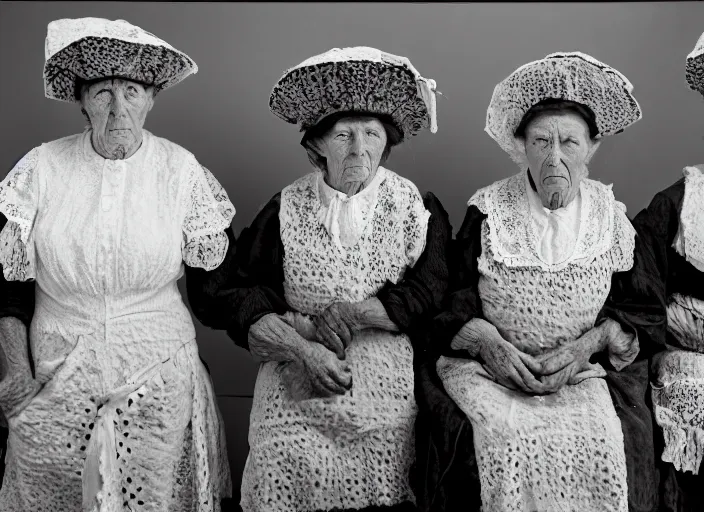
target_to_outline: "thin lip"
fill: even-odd
[[[548,176],[547,176],[542,180],[544,184],[546,180],[550,178],[561,178],[569,182],[569,181],[565,176],[555,175],[550,175]]]

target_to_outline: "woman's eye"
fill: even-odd
[[[378,138],[379,136],[378,132],[372,130],[368,130],[370,131],[367,131],[367,135],[372,136]]]
[[[344,133],[340,133],[335,136],[335,139],[340,140],[346,140],[348,137],[348,135]]]
[[[578,142],[574,139],[567,139],[565,142],[565,144],[572,145],[578,145]]]

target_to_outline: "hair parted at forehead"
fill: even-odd
[[[325,136],[334,126],[340,120],[349,118],[372,117],[378,119],[384,127],[387,138],[387,142],[381,157],[381,164],[383,164],[387,159],[393,146],[400,144],[403,140],[403,135],[389,115],[378,114],[358,111],[342,111],[326,116],[314,126],[306,130],[300,143],[306,150],[310,163],[323,171],[325,168],[325,158],[320,155],[313,149],[309,143],[312,140],[319,139]]]
[[[577,102],[555,98],[548,98],[537,103],[526,112],[514,133],[517,138],[525,138],[525,134],[527,127],[531,121],[540,115],[547,112],[560,112],[569,111],[574,112],[580,115],[588,125],[591,139],[593,140],[599,133],[596,122],[596,117],[592,109],[585,105]]]

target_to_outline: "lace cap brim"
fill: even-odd
[[[278,117],[287,122],[299,125],[303,131],[313,126],[326,116],[341,111],[355,111],[389,115],[405,137],[411,136],[426,128],[436,132],[434,93],[435,83],[420,76],[406,59],[368,48],[343,49],[334,49],[322,55],[313,57],[286,72],[273,88],[269,102],[270,110]]]
[[[704,95],[704,33],[699,38],[693,50],[686,56],[685,76],[687,84],[691,89]]]
[[[633,86],[620,72],[583,53],[577,52],[553,53],[543,59],[526,64],[520,67],[495,87],[487,112],[485,131],[508,153],[515,162],[524,162],[526,156],[521,154],[515,143],[515,132],[524,116],[532,106],[546,99],[564,99],[585,105],[593,111],[598,132],[596,138],[617,134],[643,117],[640,107],[632,93]]]
[[[189,75],[197,72],[197,66],[190,57],[174,49],[162,46],[132,42],[109,38],[89,36],[76,41],[55,54],[46,61],[44,68],[45,97],[62,101],[75,102],[75,87],[78,79],[89,80],[111,77],[119,77],[129,79],[156,86],[161,90],[174,86]]]

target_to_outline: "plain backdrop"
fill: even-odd
[[[484,131],[486,111],[494,86],[519,66],[557,51],[583,51],[620,70],[631,82],[645,117],[621,134],[606,139],[591,164],[591,177],[612,184],[616,197],[625,203],[631,216],[647,205],[654,194],[680,178],[683,166],[703,162],[704,104],[700,95],[688,89],[684,77],[685,58],[704,29],[704,4],[691,2],[635,3],[406,4],[260,3],[1,2],[0,11],[0,178],[4,176],[22,155],[39,144],[82,131],[85,124],[78,106],[44,98],[42,72],[47,24],[54,19],[90,16],[126,20],[151,32],[195,59],[200,72],[159,95],[144,127],[156,134],[184,146],[212,171],[226,189],[237,210],[233,223],[236,235],[272,195],[310,170],[297,127],[281,121],[268,111],[269,92],[285,70],[311,56],[336,47],[365,45],[408,57],[423,76],[435,79],[442,96],[438,98],[438,134],[421,133],[395,150],[386,166],[415,182],[421,191],[432,190],[445,205],[456,232],[463,218],[466,202],[475,190],[518,171],[509,158]],[[210,368],[227,429],[229,451],[236,493],[247,452],[247,429],[256,369],[248,353],[237,347],[223,334],[197,324],[199,349]]]

